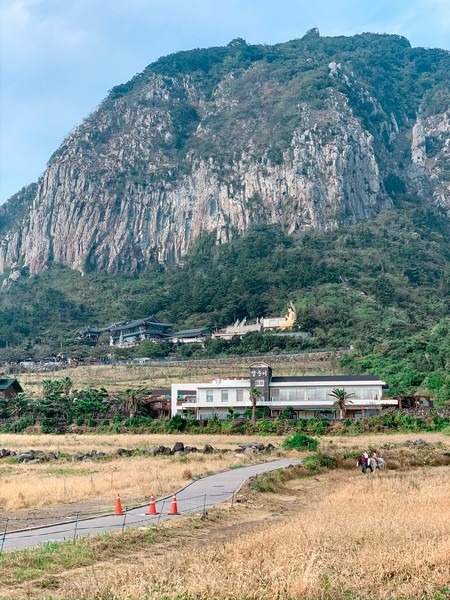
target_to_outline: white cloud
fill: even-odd
[[[21,65],[25,62],[36,62],[40,57],[62,52],[71,51],[81,45],[86,38],[86,30],[70,20],[69,15],[66,10],[58,10],[58,4],[48,0],[3,0],[0,9],[0,26],[2,61],[8,69]]]
[[[314,0],[225,0],[95,0],[0,0],[0,73],[1,83],[0,110],[0,200],[40,174],[46,161],[68,131],[88,114],[113,86],[125,81],[159,56],[178,50],[224,44],[236,37],[243,37],[253,43],[275,43],[302,36],[311,27],[318,26],[323,35],[350,35],[364,31],[383,33],[396,33],[406,36],[414,46],[450,48],[450,0]]]

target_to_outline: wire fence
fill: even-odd
[[[157,501],[155,505],[157,514],[136,514],[136,510],[149,508],[149,504],[127,507],[123,510],[123,514],[107,513],[73,513],[66,515],[58,515],[58,519],[68,519],[67,523],[62,522],[52,523],[48,522],[48,517],[37,518],[48,523],[40,527],[30,527],[25,529],[7,530],[14,521],[23,520],[18,518],[8,518],[0,519],[0,554],[4,552],[8,541],[23,540],[35,540],[30,544],[23,544],[10,550],[27,548],[51,542],[75,541],[78,537],[109,532],[123,531],[127,528],[136,527],[144,525],[158,525],[161,521],[165,521],[174,516],[182,516],[200,512],[205,516],[207,509],[231,498],[231,507],[234,507],[235,494],[233,490],[225,490],[217,494],[203,494],[192,496],[185,496],[180,500],[176,501],[176,512],[171,512],[174,500],[172,496]],[[117,523],[113,523],[109,520],[105,523],[96,523],[95,519],[104,520],[117,517]],[[187,508],[183,510],[178,509],[178,502],[186,504]]]

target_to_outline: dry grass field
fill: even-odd
[[[168,388],[174,382],[193,381],[210,381],[216,378],[235,377],[247,377],[249,370],[248,365],[255,360],[244,356],[242,359],[208,359],[196,361],[176,362],[163,361],[145,365],[82,365],[61,370],[41,373],[24,372],[11,375],[18,378],[27,393],[32,394],[41,394],[41,383],[43,379],[59,379],[65,377],[71,378],[75,388],[79,389],[103,387],[112,393],[138,387],[157,388]],[[304,375],[335,374],[339,372],[338,362],[341,356],[338,352],[307,355],[287,355],[271,356],[270,360],[277,375]]]
[[[61,597],[101,599],[188,598],[211,600],[247,599],[251,600],[342,598],[412,599],[416,600],[435,597],[438,590],[450,584],[450,468],[444,468],[374,479],[362,478],[336,481],[336,487],[299,508],[298,513],[273,524],[268,524],[230,540],[196,549],[195,554],[189,549],[160,556],[142,556],[118,567],[112,566],[85,573],[76,583],[68,578],[60,590]]]
[[[119,491],[125,506],[136,505],[147,501],[151,492],[159,497],[175,491],[196,477],[253,462],[250,458],[236,457],[234,453],[201,454],[195,453],[183,457],[163,456],[136,456],[103,461],[88,461],[76,462],[65,460],[52,461],[39,464],[13,463],[4,458],[0,463],[0,519],[7,516],[11,518],[10,527],[14,527],[14,519],[23,524],[22,513],[27,511],[27,523],[34,523],[39,516],[46,514],[36,509],[61,505],[66,506],[66,514],[77,512],[104,512],[110,510]],[[219,449],[236,448],[239,443],[252,441],[243,436],[133,435],[63,435],[18,435],[0,434],[0,447],[26,452],[30,448],[71,454],[96,450],[112,454],[119,448],[137,448],[144,449],[154,446],[164,445],[172,447],[176,441],[201,448],[208,443]],[[281,437],[266,437],[263,442],[279,445]],[[268,460],[266,456],[260,456],[257,460]],[[83,509],[79,510],[79,503],[84,503]],[[62,507],[58,515],[65,514]]]
[[[450,469],[448,462],[450,438],[442,434],[424,433],[320,438],[320,450],[345,458],[346,452],[381,447],[391,469],[377,476],[363,476],[355,466],[354,459],[342,459],[339,469],[312,475],[302,468],[286,483],[276,479],[274,493],[257,491],[269,488],[256,484],[241,491],[233,505],[228,503],[203,515],[186,516],[150,528],[78,539],[76,543],[50,544],[40,549],[0,555],[0,600],[407,600],[448,600],[450,596]],[[62,460],[38,464],[19,464],[4,458],[0,462],[1,518],[9,517],[8,529],[58,520],[65,516],[111,511],[118,490],[124,506],[147,502],[150,493],[161,496],[174,491],[196,477],[243,464],[232,452],[211,455],[163,456],[154,457],[134,456],[102,461],[75,462]],[[71,454],[94,449],[112,454],[118,448],[145,448],[156,445],[172,446],[177,440],[200,447],[207,442],[220,449],[235,448],[239,443],[254,441],[254,436],[177,435],[0,435],[0,446],[17,450],[40,449]],[[404,441],[420,438],[428,443],[424,448],[401,446]],[[428,461],[433,452],[448,463],[441,466],[416,466],[441,463]],[[260,437],[261,441],[279,446],[282,437]]]
[[[10,527],[14,525],[14,518],[21,522],[21,515],[26,511],[29,524],[39,514],[44,515],[40,509],[60,506],[59,515],[63,514],[63,507],[67,507],[68,514],[74,514],[80,502],[85,504],[80,512],[100,512],[110,510],[114,502],[116,492],[120,492],[124,505],[131,506],[146,502],[150,493],[161,496],[175,491],[196,477],[230,468],[252,461],[248,458],[236,457],[234,453],[221,453],[210,455],[195,453],[183,457],[163,456],[136,456],[103,461],[81,461],[60,460],[36,464],[12,463],[5,459],[0,460],[0,517],[13,516]],[[257,436],[186,435],[178,433],[173,435],[72,435],[36,435],[0,434],[0,446],[20,452],[31,449],[58,452],[70,455],[96,450],[112,454],[119,448],[142,449],[163,445],[172,447],[176,441],[201,448],[207,443],[218,449],[234,449],[241,443],[253,441]],[[362,437],[321,437],[320,447],[322,451],[359,450],[370,448],[378,448],[385,443],[400,444],[406,440],[420,437],[409,434],[369,435]],[[420,434],[429,444],[450,447],[450,437],[437,433]],[[284,439],[280,436],[264,436],[259,439],[265,444],[271,443],[278,448]],[[271,457],[256,456],[254,460],[267,460]],[[292,455],[299,456],[295,450]],[[278,454],[287,454],[279,450]]]
[[[119,434],[115,435],[103,434],[66,434],[62,435],[44,434],[6,434],[0,433],[0,446],[6,448],[18,451],[25,451],[31,448],[47,451],[57,451],[70,454],[89,451],[93,449],[106,452],[113,452],[119,448],[124,448],[128,449],[137,448],[145,449],[155,446],[163,445],[172,447],[176,441],[181,441],[186,445],[194,446],[201,448],[207,443],[216,448],[224,449],[235,448],[241,443],[252,441],[256,436],[251,437],[242,435],[223,435],[205,434],[193,435],[178,432],[171,434]],[[270,442],[277,446],[283,440],[283,436],[264,436],[259,439],[266,444]]]
[[[272,494],[243,491],[239,503],[212,512],[208,519],[185,517],[152,530],[129,532],[124,536],[113,535],[101,542],[98,537],[65,545],[60,556],[52,547],[35,554],[5,555],[0,563],[0,598],[7,600],[37,599],[96,600],[426,600],[444,600],[449,597],[450,567],[450,466],[398,472],[389,472],[380,477],[365,477],[356,472],[338,470],[307,478],[289,480],[283,488]]]

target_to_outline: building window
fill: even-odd
[[[211,412],[201,412],[199,415],[199,419],[202,420],[207,420],[213,418],[213,413]]]
[[[294,404],[298,402],[303,402],[305,398],[305,392],[304,388],[272,388],[271,392],[271,396],[273,401],[278,401],[289,404]]]
[[[244,390],[242,389],[237,389],[236,392],[236,401],[239,402],[243,402],[244,396]]]
[[[264,380],[260,379],[256,380],[255,381],[255,386],[258,387],[264,387]]]
[[[308,391],[308,400],[312,402],[323,402],[328,400],[331,401],[333,400],[332,397],[329,397],[329,393],[331,393],[332,389],[322,388],[310,388]]]
[[[221,393],[221,402],[225,403],[228,402],[229,391],[227,390],[222,390]]]
[[[213,390],[207,390],[206,393],[206,402],[213,402],[214,393]]]

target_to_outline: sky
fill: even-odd
[[[450,48],[450,0],[132,0],[0,0],[0,204],[25,185],[37,180],[44,171],[47,161],[69,132],[94,110],[112,87],[125,82],[161,56],[181,50],[226,44],[234,38],[241,37],[249,43],[278,43],[301,37],[311,28],[318,27],[322,35],[349,35],[364,32],[403,34],[415,46]]]

